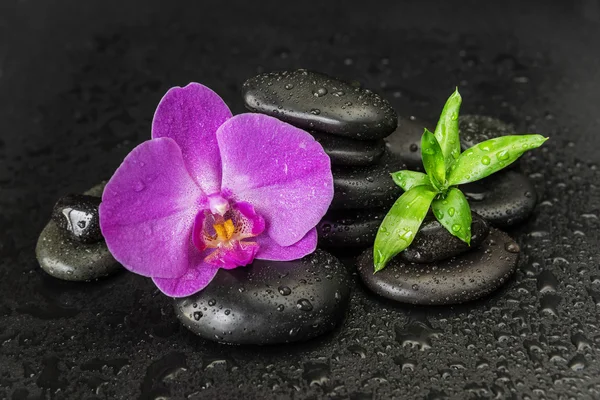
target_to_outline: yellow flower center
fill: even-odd
[[[215,224],[213,226],[219,240],[224,242],[229,241],[232,237],[235,231],[235,227],[232,219],[228,219],[223,222]]]

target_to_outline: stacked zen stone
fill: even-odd
[[[535,188],[527,176],[519,172],[519,163],[515,163],[507,170],[501,171],[480,181],[459,186],[468,199],[473,214],[471,246],[466,245],[447,231],[431,214],[427,216],[410,247],[393,258],[385,269],[373,274],[373,249],[368,249],[359,256],[357,264],[359,275],[366,286],[379,295],[399,302],[425,305],[456,304],[476,299],[497,289],[513,274],[516,269],[520,249],[517,243],[499,229],[514,226],[524,221],[532,213],[537,201]],[[414,118],[399,118],[397,129],[389,136],[385,138],[387,151],[405,162],[408,169],[423,171],[420,145],[424,127],[434,131],[435,124],[421,121]],[[475,115],[459,116],[459,128],[462,151],[483,141],[502,136],[515,134],[512,126],[494,118]]]
[[[479,298],[499,288],[515,272],[520,248],[506,233],[494,228],[490,228],[489,223],[479,215],[473,212],[471,245],[469,246],[449,233],[436,219],[432,214],[427,216],[410,247],[393,258],[385,269],[373,274],[373,249],[368,249],[359,256],[357,266],[360,277],[366,286],[378,295],[404,303],[428,305],[451,304],[461,303]]]
[[[308,131],[318,140],[331,159],[335,194],[329,211],[318,226],[320,245],[324,247],[362,247],[372,245],[378,228],[387,211],[403,191],[392,182],[389,173],[405,168],[400,158],[386,149],[384,138],[395,131],[397,124],[397,115],[386,100],[367,89],[318,73],[305,70],[296,70],[262,74],[245,81],[242,93],[246,107],[252,111],[269,115]]]

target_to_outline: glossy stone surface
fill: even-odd
[[[392,134],[385,138],[386,146],[388,151],[400,158],[406,163],[407,169],[419,171],[424,171],[421,156],[421,138],[425,128],[433,132],[435,128],[435,123],[427,122],[414,117],[406,117],[398,116],[398,125]]]
[[[103,239],[85,243],[74,237],[72,233],[58,226],[52,219],[40,233],[35,250],[37,259],[40,266],[46,273],[58,279],[70,281],[85,281],[94,280],[111,274],[123,269],[110,253]],[[86,203],[96,204],[95,200],[101,197],[107,181],[103,181],[83,193]]]
[[[386,152],[379,162],[380,163],[371,166],[347,168],[341,167],[333,167],[332,171],[334,179],[334,196],[330,210],[351,209],[380,208],[385,208],[391,206],[402,193],[402,189],[395,184],[389,175],[392,172],[406,168],[402,161],[390,153]]]
[[[372,249],[367,249],[359,258],[357,263],[359,274],[364,284],[376,294],[398,302],[425,305],[445,305],[462,303],[482,297],[494,291],[509,279],[516,269],[519,253],[519,246],[506,234],[496,229],[492,229],[480,248],[443,261],[426,264],[405,263],[397,257],[392,260],[385,269],[373,274],[373,264]]]
[[[314,132],[310,132],[323,147],[324,151],[329,155],[332,165],[343,166],[363,166],[377,163],[383,155],[385,151],[385,143],[383,140],[369,141],[360,141],[313,131]]]
[[[319,245],[328,248],[351,248],[372,246],[380,224],[388,210],[380,209],[382,210],[364,210],[332,211],[326,214],[317,226],[319,238]]]
[[[482,218],[474,213],[472,214],[471,235],[471,246],[468,245],[448,232],[448,230],[441,225],[434,216],[430,213],[423,222],[415,238],[409,247],[398,255],[397,257],[406,262],[423,263],[428,263],[443,260],[466,252],[477,248],[488,235],[490,228],[488,223]]]
[[[371,91],[320,73],[301,69],[301,70],[264,73],[249,79],[243,84],[242,93],[245,106],[251,111],[267,114],[302,128],[321,131],[360,140],[371,140],[380,139],[388,135],[396,128],[397,116],[387,100]]]
[[[61,197],[58,201],[55,206],[52,213],[52,220],[56,223],[58,227],[69,233],[72,238],[83,243],[93,243],[103,239],[100,229],[98,208],[102,198],[85,195],[71,194]]]
[[[466,149],[471,147],[486,140],[508,135],[515,135],[516,133],[514,126],[492,117],[480,115],[459,115],[459,128],[461,147],[463,151]]]
[[[313,338],[331,330],[343,320],[349,298],[349,278],[345,268],[337,259],[325,251],[318,251],[300,260],[285,262],[257,260],[249,266],[230,270],[219,270],[216,276],[205,289],[191,296],[175,300],[175,308],[177,316],[188,329],[205,339],[232,344],[271,344],[303,341]]]
[[[482,180],[459,186],[468,199],[472,211],[478,214],[495,226],[504,227],[516,225],[526,220],[534,209],[537,202],[537,194],[531,180],[521,173],[511,170],[502,170]]]
[[[109,275],[121,269],[121,267],[110,253],[104,241],[86,244],[73,239],[70,234],[57,226],[54,221],[50,221],[40,234],[36,248],[36,257],[42,269],[55,278],[70,281],[88,281]]]

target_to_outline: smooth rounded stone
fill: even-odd
[[[108,275],[121,269],[120,264],[113,258],[104,241],[87,244],[72,239],[69,233],[58,227],[54,221],[50,221],[40,234],[36,247],[36,257],[42,269],[55,278],[70,281],[90,281]]]
[[[445,305],[462,303],[476,299],[491,293],[505,283],[514,272],[518,261],[519,247],[506,233],[492,228],[488,236],[479,248],[446,260],[428,264],[407,263],[396,257],[392,259],[386,268],[374,274],[372,248],[368,249],[358,257],[358,272],[364,284],[376,294],[398,302],[425,305]]]
[[[477,144],[487,140],[503,136],[511,135],[515,135],[515,131],[514,126],[492,117],[479,115],[461,115],[459,118],[459,130],[461,146],[463,151]]]
[[[363,166],[376,164],[383,155],[385,151],[385,143],[382,139],[373,141],[360,141],[318,132],[310,132],[322,146],[326,154],[330,157],[332,165],[349,166]]]
[[[421,140],[425,127],[433,132],[435,128],[435,124],[423,121],[414,117],[409,118],[398,116],[398,125],[392,134],[385,138],[386,146],[388,151],[400,158],[406,163],[408,169],[420,171],[424,170],[421,157]]]
[[[499,227],[506,227],[518,224],[525,220],[533,211],[537,202],[537,195],[533,184],[524,174],[511,170],[496,173],[482,180],[459,186],[468,199],[472,211],[478,214],[493,225]]]
[[[364,247],[373,245],[378,230],[381,223],[387,212],[386,210],[353,210],[343,211],[341,210],[328,212],[317,226],[317,230],[319,238],[319,245],[328,248],[353,247]]]
[[[334,197],[329,210],[363,209],[374,208],[389,208],[404,191],[394,183],[390,175],[393,172],[406,168],[405,164],[399,159],[387,151],[377,165],[361,167],[333,167],[332,170],[334,181]]]
[[[304,341],[323,334],[331,330],[343,320],[349,299],[349,278],[345,267],[332,255],[318,248],[314,253],[299,260],[284,262],[255,260],[251,265],[230,270],[220,269],[215,277],[207,287],[192,296],[176,299],[174,304],[177,317],[188,329],[205,339],[232,344],[250,344],[261,345]]]
[[[269,115],[304,129],[316,130],[360,140],[373,140],[380,139],[388,135],[396,128],[397,116],[390,104],[379,95],[371,91],[331,77],[321,73],[301,69],[301,70],[264,73],[247,80],[242,86],[242,94],[245,105],[249,110]]]
[[[70,194],[60,198],[54,207],[52,214],[52,220],[56,223],[58,227],[64,230],[70,234],[72,238],[83,243],[93,243],[103,239],[100,229],[99,218],[99,206],[101,202],[101,198],[93,196],[74,194]]]
[[[471,237],[471,246],[449,233],[447,229],[442,226],[432,214],[429,214],[423,222],[415,238],[409,247],[398,255],[397,257],[406,262],[421,263],[429,263],[446,259],[466,252],[477,248],[489,234],[490,228],[488,222],[476,214],[472,212]]]
[[[73,239],[71,234],[58,226],[52,219],[40,234],[36,247],[36,256],[41,267],[47,273],[56,278],[71,281],[84,281],[93,280],[113,273],[123,268],[112,256],[103,240],[87,244]],[[106,180],[85,191],[84,195],[100,198],[106,184]]]

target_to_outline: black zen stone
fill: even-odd
[[[377,163],[385,151],[385,143],[382,139],[371,141],[360,141],[322,133],[314,132],[310,132],[322,146],[324,150],[330,158],[332,165],[349,166],[363,166]]]
[[[335,210],[344,209],[389,208],[402,193],[402,189],[395,184],[390,175],[391,173],[406,168],[402,161],[390,153],[386,152],[379,163],[371,166],[346,168],[340,167],[332,168],[334,180],[334,197],[330,209]]]
[[[40,234],[36,247],[36,257],[42,269],[55,278],[70,281],[87,281],[106,276],[121,269],[120,265],[112,256],[103,240],[87,244],[73,239],[69,233],[58,227],[54,221],[50,221]]]
[[[373,249],[368,249],[358,258],[358,272],[364,284],[376,294],[392,300],[404,303],[427,305],[443,305],[463,303],[487,295],[501,286],[515,272],[520,248],[506,233],[492,228],[490,233],[479,248],[446,260],[427,264],[407,263],[396,257],[381,271],[373,274]]]
[[[328,76],[324,74],[303,70],[265,73],[249,79],[243,84],[242,93],[245,106],[252,111],[267,114],[302,128],[321,131],[360,140],[371,140],[380,139],[390,134],[396,128],[397,115],[388,102],[376,93]]]
[[[382,220],[385,216],[388,210],[353,210],[343,211],[342,210],[328,212],[317,226],[319,238],[319,245],[327,248],[354,247],[362,247],[373,246],[374,240]]]
[[[59,226],[54,215],[57,205],[53,212],[53,219],[48,223],[39,236],[36,247],[36,256],[42,269],[55,278],[71,281],[88,281],[109,275],[121,269],[120,264],[113,258],[101,236],[99,240],[88,242],[83,242],[69,230]],[[102,182],[87,191],[82,195],[72,195],[63,197],[57,204],[67,197],[82,197],[92,203],[99,204],[106,182]],[[58,218],[63,224],[65,221]],[[97,217],[97,204],[96,207],[96,219]]]
[[[472,212],[471,237],[471,246],[449,233],[447,229],[443,227],[430,212],[424,221],[411,245],[397,256],[402,260],[406,262],[423,263],[428,263],[443,260],[477,248],[483,241],[489,233],[490,228],[488,222],[476,214]]]
[[[492,117],[479,115],[461,115],[459,118],[459,128],[461,147],[463,151],[477,144],[490,139],[508,135],[515,135],[515,131],[514,126]]]
[[[99,220],[99,212],[98,208],[101,202],[101,198],[99,197],[77,194],[71,194],[61,197],[54,207],[52,214],[52,218],[59,228],[63,229],[71,235],[73,239],[77,240],[83,243],[93,243],[103,239],[100,229]]]
[[[283,262],[256,260],[251,265],[230,270],[221,269],[209,285],[201,291],[191,296],[175,300],[175,310],[178,317],[187,328],[204,339],[233,344],[256,344],[260,345],[304,341],[323,334],[331,330],[343,320],[349,299],[349,277],[345,268],[333,255],[317,249],[314,253],[299,260]]]
[[[505,170],[494,174],[482,180],[459,186],[468,199],[472,211],[478,214],[495,226],[504,227],[515,225],[525,220],[531,213],[535,207],[537,200],[537,194],[531,181],[524,175],[515,171]]]
[[[388,151],[400,158],[406,163],[407,169],[419,171],[424,171],[421,155],[421,138],[425,128],[433,132],[435,128],[435,124],[423,121],[413,117],[407,118],[398,116],[398,125],[395,131],[385,139]]]

